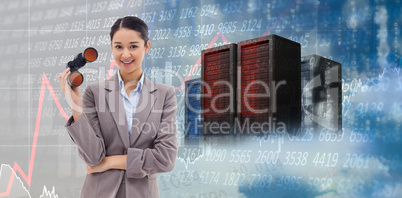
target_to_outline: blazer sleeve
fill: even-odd
[[[177,100],[175,94],[175,90],[172,86],[170,90],[168,90],[165,99],[163,109],[161,117],[161,122],[157,131],[157,136],[154,142],[154,148],[141,149],[135,148],[128,148],[127,157],[126,169],[126,173],[128,178],[142,178],[148,175],[158,173],[171,171],[174,167],[176,161],[177,151],[177,138],[176,136],[178,131],[176,123],[177,104]]]
[[[80,118],[72,124],[73,119],[72,115],[65,126],[70,136],[77,146],[79,155],[85,162],[87,164],[91,166],[95,166],[101,162],[105,156],[105,145],[103,137],[101,131],[95,104],[93,92],[92,93],[91,89],[88,85],[84,92],[82,100],[83,109],[84,113],[80,117]]]

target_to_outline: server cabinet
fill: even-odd
[[[234,124],[236,113],[236,90],[237,56],[237,44],[228,44],[228,45],[207,49],[202,51],[201,60],[201,82],[201,119],[203,129],[202,130],[203,135],[223,135],[232,134],[234,131]]]
[[[300,65],[301,51],[301,47],[299,43],[286,39],[276,35],[267,35],[269,36],[243,41],[238,44],[238,68],[237,99],[238,119],[240,128],[238,130],[242,132],[257,132],[249,129],[252,124],[261,125],[261,132],[273,132],[280,127],[288,131],[300,128],[301,118],[301,92],[300,88],[301,84]]]

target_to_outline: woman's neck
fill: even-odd
[[[124,73],[120,71],[120,75],[123,81],[125,88],[127,84],[128,86],[127,88],[134,90],[136,87],[143,73],[142,69],[137,70],[139,71],[135,71],[131,73]]]

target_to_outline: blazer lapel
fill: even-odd
[[[133,122],[133,126],[131,131],[130,140],[130,145],[133,145],[140,135],[141,131],[142,131],[147,120],[152,110],[154,104],[157,98],[156,97],[155,92],[157,89],[154,82],[150,81],[149,77],[144,76],[144,80],[143,85],[138,103]]]
[[[128,126],[126,119],[125,109],[124,106],[123,97],[120,92],[120,87],[119,85],[117,73],[116,74],[112,76],[109,80],[106,80],[105,89],[106,93],[105,95],[108,106],[116,125],[122,141],[123,142],[126,149],[129,147],[129,143]]]

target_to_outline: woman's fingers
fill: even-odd
[[[67,79],[69,75],[71,72],[69,70],[64,76],[64,81],[67,82]]]
[[[64,78],[64,74],[70,69],[68,68],[66,69],[62,72],[59,74],[58,79],[62,78],[63,76]]]
[[[69,73],[70,69],[69,67],[61,73],[58,77],[58,79],[63,79],[64,77],[67,73],[68,71]]]
[[[70,71],[70,68],[69,67],[61,73],[57,78],[58,78],[59,84],[61,88],[62,91],[65,92],[65,85],[64,87],[65,82],[64,81],[66,80],[66,76],[68,76]]]
[[[63,77],[63,81],[64,87],[63,85],[64,89],[63,92],[66,94],[70,94],[71,93],[70,89],[72,89],[68,86],[70,86],[67,81],[67,79],[68,75],[65,75],[64,79]]]
[[[67,81],[67,79],[71,72],[69,71],[68,70],[66,74],[65,72],[63,79],[64,85],[64,92],[67,93],[68,93],[68,94],[71,98],[71,88]]]
[[[76,105],[76,101],[75,103],[74,99],[75,96],[70,85],[68,84],[67,79],[69,73],[68,72],[65,76],[63,81],[64,85],[64,93],[66,97],[68,102],[69,102],[71,108],[72,108]]]
[[[92,171],[90,166],[86,165],[87,174],[92,174]]]

